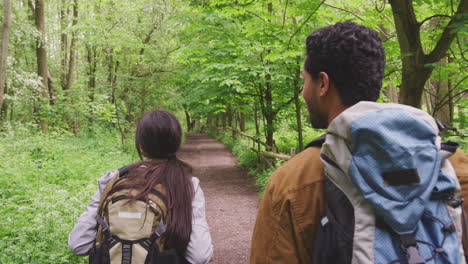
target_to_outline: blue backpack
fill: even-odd
[[[462,242],[462,201],[460,197],[460,186],[453,168],[447,159],[458,148],[455,142],[441,143],[437,122],[424,111],[403,105],[368,102],[360,102],[340,114],[330,125],[321,150],[321,158],[325,165],[325,209],[316,233],[315,245],[312,254],[312,263],[376,263],[380,264],[459,263],[466,263]]]

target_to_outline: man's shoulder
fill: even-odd
[[[309,147],[285,163],[272,174],[268,182],[267,191],[275,192],[278,195],[298,190],[306,186],[312,185],[323,181],[324,177],[323,170],[324,166],[320,158],[320,147]]]
[[[464,178],[464,179],[468,179],[468,158],[467,156],[462,150],[458,149],[449,159],[454,168],[459,179]]]

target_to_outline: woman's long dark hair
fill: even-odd
[[[124,189],[136,189],[138,194],[131,198],[135,199],[146,198],[155,185],[162,184],[165,188],[167,195],[168,218],[167,229],[165,233],[167,248],[175,248],[180,254],[184,254],[190,240],[190,236],[192,229],[192,201],[194,193],[191,177],[192,167],[176,157],[176,153],[181,143],[181,127],[179,122],[175,116],[169,112],[162,110],[155,110],[144,115],[138,123],[135,138],[136,148],[141,158],[143,156],[147,159],[132,164],[128,166],[129,172],[128,178],[116,184],[111,192]]]

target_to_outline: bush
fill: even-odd
[[[263,192],[266,187],[269,178],[273,172],[271,169],[268,169],[264,171],[263,172],[258,170],[250,170],[249,173],[251,175],[255,175],[256,177],[256,183],[259,187],[261,191],[260,196],[262,196]]]
[[[238,159],[240,165],[243,166],[247,168],[255,168],[257,165],[257,154],[253,151],[246,147],[242,144],[236,144],[233,148],[233,153]],[[240,141],[239,139],[238,142]]]

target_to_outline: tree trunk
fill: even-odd
[[[3,22],[2,37],[2,41],[0,55],[0,109],[3,109],[3,104],[5,91],[6,81],[6,70],[8,54],[8,48],[9,30],[11,22],[11,4],[10,0],[4,0],[4,15]]]
[[[191,122],[189,113],[185,110],[184,109],[185,117],[186,117],[187,131],[190,132],[192,131]]]
[[[97,64],[96,51],[96,47],[88,45],[86,45],[87,54],[88,70],[88,83],[89,97],[91,102],[95,101],[94,100],[96,84],[96,72]]]
[[[70,90],[74,81],[75,70],[76,64],[76,55],[77,53],[75,49],[76,41],[76,33],[72,31],[69,55],[69,62],[68,69],[66,86],[65,86],[64,90]],[[73,18],[72,27],[76,26],[78,22],[78,0],[74,0],[73,3]]]
[[[234,129],[235,129],[235,125],[233,123],[233,113],[231,104],[227,104],[226,108],[227,122],[228,126]],[[234,139],[235,135],[235,134],[234,130],[231,130],[231,135]]]
[[[42,78],[42,83],[43,87],[42,92],[42,97],[50,99],[49,94],[49,85],[48,64],[47,60],[46,39],[45,14],[45,5],[44,0],[35,0],[35,7],[34,11],[35,15],[35,23],[40,36],[37,42],[36,48],[37,62],[37,68],[38,76]],[[46,134],[48,131],[48,120],[42,118],[40,121],[41,128]]]
[[[459,123],[459,129],[464,129],[465,127],[466,120],[465,109],[466,109],[463,104],[459,104],[458,107]]]
[[[60,42],[61,58],[61,86],[62,90],[66,90],[67,80],[67,71],[66,71],[68,64],[68,51],[67,53],[68,45],[68,37],[66,33],[65,33],[67,26],[67,19],[69,10],[68,5],[66,0],[62,0],[61,4],[60,13],[61,36]]]
[[[398,89],[396,86],[392,85],[389,85],[385,87],[383,91],[384,94],[387,98],[389,102],[394,103],[398,103],[399,101]]]
[[[222,127],[225,128],[226,126],[227,120],[226,116],[227,118],[227,114],[226,113],[222,113]]]
[[[299,96],[300,88],[296,85],[295,84],[294,93],[294,100],[296,117],[297,131],[298,135],[298,139],[299,151],[302,151],[304,147],[302,129],[301,110],[300,100]]]
[[[108,51],[108,82],[110,86],[111,90],[111,103],[115,104],[116,100],[116,89],[115,85],[117,77],[116,74],[118,70],[119,66],[119,60],[114,63],[113,54],[113,48],[109,48]]]
[[[239,112],[239,127],[241,132],[245,132],[245,115],[242,111],[240,114]]]
[[[449,84],[448,80],[437,80],[431,79],[430,84],[431,82],[431,92],[434,98],[432,99],[433,103],[432,115],[437,119],[443,123],[448,125],[451,124],[452,119],[451,118],[451,109],[450,105],[451,97],[451,92],[449,88]],[[440,61],[442,66],[447,64],[447,58],[444,58]]]
[[[258,138],[259,138],[260,134],[260,130],[258,116],[258,107],[256,103],[254,103],[254,114],[255,132],[255,137]],[[259,167],[263,168],[263,164],[262,162],[263,160],[261,159],[259,154],[257,154],[257,163],[259,166]],[[257,152],[260,153],[260,145],[261,144],[257,143]]]
[[[258,138],[260,134],[260,130],[258,116],[258,109],[257,104],[254,104],[254,115],[255,131],[255,136]]]
[[[0,120],[5,120],[6,122],[8,109],[9,104],[6,102],[4,102],[1,107],[0,110]],[[9,84],[5,83],[4,90],[4,94],[8,94],[8,85]]]
[[[393,13],[402,59],[402,77],[400,91],[400,102],[409,105],[416,107],[420,107],[425,83],[429,78],[434,68],[425,66],[428,64],[435,63],[445,56],[448,49],[455,36],[452,30],[452,25],[459,22],[461,14],[465,13],[468,7],[468,0],[461,0],[456,13],[444,29],[440,38],[431,52],[426,55],[423,50],[420,37],[420,30],[421,24],[417,21],[413,7],[413,1],[409,0],[389,0]]]
[[[49,96],[50,100],[49,101],[51,105],[54,105],[56,101],[56,91],[54,83],[51,76],[50,77],[50,72],[48,72],[48,84]]]
[[[264,115],[266,122],[266,143],[269,147],[268,151],[272,150],[274,146],[274,140],[273,136],[274,130],[274,121],[273,102],[272,89],[270,81],[271,81],[271,77],[268,73],[266,76],[265,103],[265,110]]]

